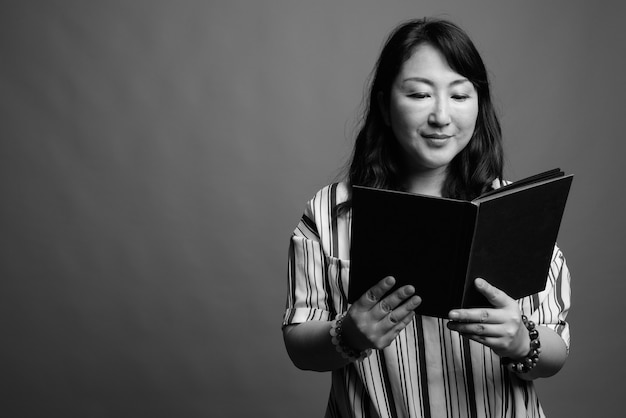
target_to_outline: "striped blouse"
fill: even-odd
[[[387,348],[375,350],[365,359],[332,372],[332,382],[326,413],[329,417],[545,417],[533,384],[522,380],[502,367],[500,359],[489,347],[461,337],[458,333],[448,330],[444,319],[417,315]],[[327,321],[348,309],[347,294],[349,277],[350,212],[338,217],[332,216],[334,206],[348,199],[348,186],[344,183],[336,183],[322,189],[308,203],[301,220],[291,237],[288,266],[288,294],[283,326],[313,320]],[[522,312],[536,323],[553,329],[562,337],[569,349],[569,325],[564,321],[570,304],[570,277],[562,252],[555,248],[545,290],[518,301]]]

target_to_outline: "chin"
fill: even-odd
[[[452,161],[454,157],[453,155],[451,158],[445,157],[447,158],[440,158],[422,159],[421,165],[424,169],[429,170],[437,170],[447,168]]]

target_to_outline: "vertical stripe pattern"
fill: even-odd
[[[500,360],[490,349],[478,343],[463,338],[457,333],[447,330],[445,319],[417,316],[398,336],[390,346],[382,350],[374,350],[367,359],[332,372],[332,380],[326,417],[431,417],[435,418],[498,417],[545,417],[532,382],[522,381],[502,367]],[[330,321],[336,313],[348,310],[347,296],[350,262],[350,211],[338,217],[333,216],[333,208],[348,199],[348,188],[343,182],[324,187],[307,204],[301,220],[291,237],[288,262],[288,290],[283,325],[294,324],[312,320]],[[563,254],[555,247],[546,286],[542,292],[519,300],[520,310],[535,322],[551,328],[561,336],[569,350],[570,334],[566,317],[570,304],[570,276]]]

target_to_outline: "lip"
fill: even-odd
[[[438,133],[432,133],[430,134],[422,134],[423,137],[429,139],[439,140],[443,140],[447,139],[451,137],[451,135],[442,134]]]

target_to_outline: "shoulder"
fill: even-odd
[[[349,196],[349,188],[346,183],[335,183],[325,186],[317,191],[307,203],[299,224],[294,232],[294,236],[299,236],[320,242],[325,253],[337,257],[349,253],[345,249],[349,239],[345,238],[349,236],[349,217],[338,214],[342,203],[346,202]]]
[[[314,224],[322,228],[332,224],[333,220],[336,216],[337,210],[342,204],[348,201],[350,194],[350,189],[347,183],[343,182],[328,184],[316,192],[307,202],[303,216],[303,219],[310,220],[311,224]]]
[[[318,211],[326,208],[331,209],[338,205],[348,201],[350,193],[350,188],[346,182],[337,182],[325,186],[316,192],[312,198],[308,201],[307,206],[309,208],[313,211]]]

